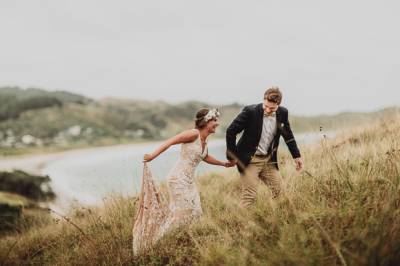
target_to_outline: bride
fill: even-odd
[[[202,160],[210,164],[228,167],[234,167],[233,163],[220,161],[208,154],[207,141],[207,137],[215,132],[219,124],[218,120],[220,113],[215,109],[210,110],[206,108],[197,111],[194,129],[187,130],[169,139],[151,154],[145,154],[143,159],[144,167],[142,186],[140,195],[139,208],[134,224],[133,231],[133,250],[136,255],[149,248],[167,232],[177,227],[201,216],[202,212],[199,193],[195,183],[195,169]],[[146,163],[153,160],[171,146],[177,144],[181,144],[180,158],[167,176],[167,185],[170,202],[168,207],[164,202],[164,198],[155,184],[152,178],[151,173]]]

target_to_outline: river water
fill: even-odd
[[[51,176],[52,182],[52,187],[57,195],[55,206],[65,209],[75,203],[86,205],[98,204],[103,198],[115,193],[119,195],[133,195],[139,192],[143,167],[142,158],[144,153],[151,152],[162,143],[160,142],[126,145],[121,146],[100,148],[84,150],[77,153],[72,153],[58,160],[51,161],[42,168],[42,174]],[[180,147],[181,146],[177,145],[172,147],[149,164],[155,179],[159,181],[164,180],[170,170],[178,159]],[[224,139],[210,139],[208,143],[209,153],[220,160],[225,160],[225,152],[226,148]],[[312,133],[298,134],[296,138],[300,145],[308,144],[316,141],[322,138],[322,134],[318,133]],[[220,171],[224,169],[223,167],[212,166],[202,162],[197,170],[197,175],[203,174],[209,172]]]

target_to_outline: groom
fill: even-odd
[[[260,180],[264,182],[272,191],[273,197],[277,197],[281,191],[281,178],[278,167],[277,154],[280,136],[284,139],[296,164],[296,168],[298,171],[302,169],[303,165],[302,159],[290,126],[288,118],[288,110],[280,106],[282,99],[282,94],[278,87],[272,87],[265,92],[264,97],[264,102],[259,104],[247,106],[241,112],[234,120],[228,128],[226,133],[227,157],[232,163],[236,163],[241,176],[242,187],[241,198],[241,205],[246,207],[252,204],[255,200]],[[243,135],[236,144],[236,136],[243,131]]]

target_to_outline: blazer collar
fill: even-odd
[[[257,112],[258,110],[259,117],[263,117],[264,110],[263,105],[263,103],[261,103],[257,105]]]
[[[276,112],[276,116],[277,122],[280,121],[278,122],[282,121],[281,116],[281,107],[279,106]]]

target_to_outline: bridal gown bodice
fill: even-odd
[[[145,163],[143,175],[138,214],[134,222],[133,235],[133,250],[135,254],[150,247],[167,232],[202,215],[202,211],[199,193],[195,181],[195,171],[200,162],[207,156],[207,145],[203,148],[199,137],[193,142],[181,144],[181,149],[179,159],[167,175],[167,185],[169,197],[169,207],[165,202],[163,196],[154,182],[150,170]]]
[[[181,216],[185,218],[190,218],[194,216],[198,216],[202,214],[202,211],[199,194],[195,182],[195,171],[200,162],[207,156],[207,146],[202,152],[202,147],[199,137],[194,142],[182,144],[179,159],[168,175],[167,180],[170,201],[170,205],[169,205],[171,213],[177,216]]]

